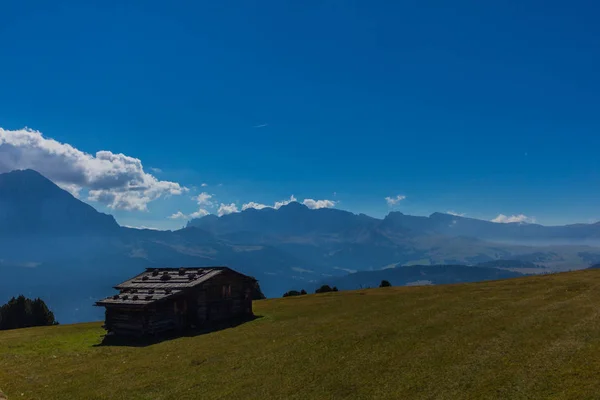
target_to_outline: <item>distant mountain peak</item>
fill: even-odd
[[[40,173],[34,170],[30,169],[20,169],[0,174],[0,183],[9,184],[13,185],[21,182],[29,186],[43,184],[50,186],[55,186],[57,189],[62,190],[57,186],[49,179]]]
[[[0,174],[0,234],[20,234],[78,235],[82,233],[99,234],[116,231],[120,228],[112,216],[98,212],[91,206],[79,200],[44,176],[35,170],[27,169]]]
[[[291,202],[285,205],[281,206],[278,210],[298,210],[302,209],[309,210],[309,208],[305,205],[299,202],[295,201],[291,201]]]
[[[460,217],[462,216],[457,216],[452,214],[439,212],[435,212],[431,214],[430,214],[429,218],[444,217],[449,217],[447,216],[454,217]]]

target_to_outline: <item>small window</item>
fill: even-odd
[[[229,297],[231,297],[231,285],[228,285],[228,292],[227,292]]]

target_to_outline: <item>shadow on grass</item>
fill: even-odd
[[[247,322],[262,318],[263,316],[255,315],[250,317],[238,318],[225,321],[215,322],[200,328],[189,328],[179,331],[175,330],[162,333],[158,335],[147,335],[138,337],[132,336],[105,335],[101,343],[93,345],[93,347],[114,346],[139,347],[146,347],[166,341],[184,337],[194,337],[239,326]]]

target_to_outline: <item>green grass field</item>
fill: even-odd
[[[600,399],[600,269],[574,272],[491,282],[442,286],[385,288],[268,300],[255,303],[255,313],[263,317],[236,327],[193,337],[184,337],[143,347],[99,346],[103,333],[99,323],[17,330],[0,332],[0,387],[10,399],[347,399]]]

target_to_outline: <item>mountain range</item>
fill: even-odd
[[[285,291],[301,287],[311,291],[320,283],[337,282],[340,288],[367,286],[381,279],[388,279],[396,284],[463,282],[516,276],[523,273],[536,273],[585,268],[600,261],[600,224],[581,224],[549,227],[536,224],[514,223],[503,224],[440,213],[424,216],[412,216],[393,211],[382,219],[335,209],[310,209],[300,203],[292,202],[280,208],[249,209],[219,217],[212,215],[190,221],[185,228],[174,231],[160,231],[120,227],[112,216],[98,212],[34,170],[20,170],[0,175],[0,303],[17,294],[41,297],[52,307],[60,322],[73,322],[102,318],[98,310],[91,307],[92,301],[111,293],[112,286],[146,267],[226,265],[257,278],[267,297],[281,296]]]

